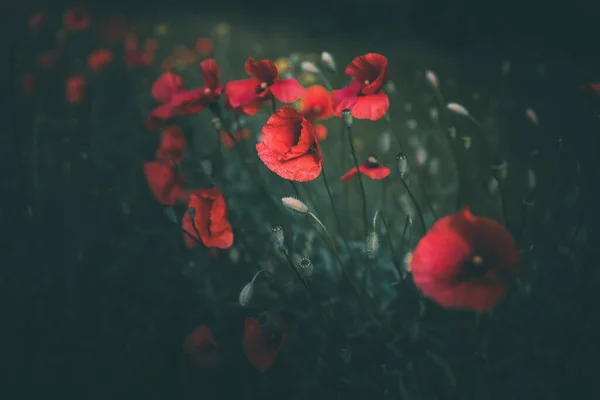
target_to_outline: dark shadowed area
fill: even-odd
[[[12,400],[54,397],[86,399],[389,399],[418,400],[591,399],[599,396],[594,368],[600,355],[597,299],[600,287],[598,268],[598,151],[600,147],[600,97],[581,93],[582,85],[600,81],[597,26],[600,4],[582,0],[558,3],[533,1],[306,0],[301,2],[249,1],[101,1],[88,3],[96,20],[121,11],[148,37],[157,24],[168,25],[169,33],[161,37],[161,59],[179,45],[193,46],[197,38],[211,36],[225,22],[230,29],[228,39],[215,40],[215,55],[224,81],[245,78],[243,63],[248,56],[271,59],[329,51],[334,55],[340,71],[357,55],[373,52],[386,55],[395,93],[390,95],[392,121],[354,121],[361,160],[376,151],[381,162],[395,170],[395,150],[381,151],[381,132],[397,132],[410,157],[438,160],[442,172],[423,181],[415,174],[410,181],[421,203],[437,195],[440,216],[455,213],[453,197],[461,183],[474,213],[507,222],[513,228],[524,225],[523,187],[533,148],[542,154],[534,168],[541,186],[533,226],[525,230],[529,240],[522,246],[524,275],[494,314],[447,310],[428,300],[425,318],[403,308],[414,296],[414,286],[402,282],[405,292],[389,302],[405,320],[397,325],[407,333],[395,354],[370,327],[353,336],[347,328],[366,316],[355,310],[358,300],[331,283],[314,279],[318,300],[341,299],[340,329],[334,334],[318,325],[327,319],[309,319],[312,304],[302,291],[281,286],[289,296],[263,296],[256,307],[239,307],[238,291],[259,270],[283,262],[264,244],[256,245],[272,225],[281,224],[290,234],[285,241],[318,241],[308,224],[301,224],[281,210],[279,199],[295,192],[266,171],[253,147],[270,109],[247,122],[253,141],[241,145],[242,156],[230,149],[225,158],[214,155],[215,139],[210,117],[205,114],[181,122],[192,154],[191,170],[201,170],[206,160],[215,171],[197,179],[231,183],[224,192],[236,238],[234,249],[214,255],[206,249],[185,249],[178,224],[173,224],[148,190],[141,164],[152,159],[159,139],[143,125],[155,102],[150,97],[151,84],[160,74],[160,62],[135,74],[114,69],[89,79],[94,93],[103,93],[98,101],[88,100],[77,110],[63,104],[64,78],[85,69],[89,45],[77,42],[69,50],[75,63],[59,65],[60,72],[26,100],[20,94],[20,78],[51,37],[28,37],[27,21],[34,10],[45,9],[58,20],[72,2],[19,2],[4,0],[1,6],[5,124],[0,139],[2,197],[0,201],[0,290],[4,324],[0,336],[0,397]],[[495,155],[504,157],[511,169],[505,198],[485,196],[489,166],[488,154],[477,147],[463,159],[469,162],[465,177],[457,178],[450,148],[438,137],[446,130],[429,116],[436,101],[423,78],[428,69],[438,73],[447,101],[460,103],[481,120]],[[339,120],[328,120],[329,136],[322,147],[338,206],[349,212],[339,225],[320,181],[301,184],[302,194],[333,233],[338,247],[349,247],[342,235],[359,247],[363,241],[359,186],[343,187],[338,178],[353,165]],[[265,310],[284,315],[289,324],[288,343],[269,372],[261,373],[249,363],[243,352],[244,318]],[[210,326],[219,344],[221,363],[218,368],[198,368],[182,348],[186,335],[203,324]],[[401,226],[409,212],[389,213],[398,251],[404,258],[423,232],[411,231],[407,246]],[[397,206],[378,181],[368,181],[367,190],[380,208]],[[308,246],[317,267],[337,263],[322,243]],[[451,124],[469,141],[478,134],[467,120]],[[524,110],[535,109],[541,123],[532,129]],[[348,80],[341,72],[329,78],[335,89],[344,86]],[[411,322],[422,317],[422,339],[415,339]],[[338,350],[352,347],[352,361],[339,361]],[[546,152],[558,135],[565,147]],[[199,73],[185,69],[191,81],[200,82]],[[186,212],[185,204],[176,209],[179,217]],[[436,219],[426,209],[428,225]],[[354,261],[350,249],[343,262]],[[403,188],[395,182],[390,193]],[[525,277],[532,287],[523,290]]]

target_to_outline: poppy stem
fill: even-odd
[[[403,274],[401,267],[401,265],[395,254],[393,245],[387,223],[384,216],[383,211],[377,210],[374,217],[373,222],[373,231],[376,231],[377,216],[379,216],[383,224],[386,231],[386,236],[390,249],[394,263],[401,277]]]
[[[358,172],[358,176],[361,190],[363,205],[363,216],[365,228],[365,235],[369,234],[368,233],[368,225],[367,204],[366,193],[362,177],[362,173]],[[353,143],[353,138],[351,126],[347,124],[346,129],[348,136],[352,155],[356,170],[359,171],[359,165],[355,149]]]
[[[498,184],[498,188],[500,196],[500,200],[502,209],[504,224],[508,229],[509,224],[508,221],[508,217],[506,203],[506,189],[502,181],[501,180],[497,180]]]
[[[405,221],[404,227],[402,235],[402,239],[403,245],[406,241],[406,236],[409,227],[412,223],[411,219],[409,215],[407,215]]]
[[[287,249],[287,248],[284,247],[279,250],[283,253],[291,269],[292,269],[296,276],[301,282],[305,288],[309,296],[311,296],[311,293],[307,283],[305,279],[303,279],[298,270],[294,264],[291,258]]]
[[[404,177],[400,177],[402,183],[404,187],[412,201],[415,206],[418,215],[423,228],[424,235],[427,231],[426,225],[423,216],[422,212],[418,203],[414,195],[408,186]]]
[[[273,114],[275,114],[277,110],[277,107],[276,100],[273,96],[272,101],[272,110]]]

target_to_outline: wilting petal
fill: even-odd
[[[194,364],[206,367],[216,365],[220,360],[220,356],[217,344],[209,327],[203,325],[197,328],[187,336],[183,346],[185,351],[192,357]]]
[[[157,160],[169,163],[170,162],[174,162],[178,163],[182,161],[186,148],[186,140],[181,130],[178,126],[174,125],[164,129],[161,135],[161,141],[158,149],[156,153]]]
[[[285,342],[286,338],[284,330],[274,337],[267,333],[262,331],[256,318],[246,317],[244,330],[243,345],[244,352],[250,362],[260,371],[264,373],[270,368],[276,358],[279,351]],[[285,321],[279,316],[273,316],[283,329],[285,326]]]
[[[389,109],[389,99],[386,93],[380,91],[379,93],[365,96],[358,96],[355,104],[351,108],[353,117],[357,119],[361,119],[378,120],[385,116]]]
[[[258,143],[256,147],[260,160],[273,172],[284,179],[300,182],[306,182],[316,179],[320,174],[322,170],[322,158],[318,153],[312,152],[306,154],[300,157],[284,161],[280,161],[278,153],[269,149],[262,143]]]
[[[226,95],[231,106],[234,109],[241,106],[249,104],[257,99],[256,91],[260,83],[257,79],[251,78],[252,79],[247,79],[231,81],[227,83],[225,90]]]
[[[305,89],[295,78],[288,78],[275,81],[269,88],[270,91],[276,99],[284,103],[291,103],[299,99],[304,95]]]

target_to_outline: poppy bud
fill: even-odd
[[[336,67],[334,59],[332,55],[328,52],[324,51],[321,55],[321,61],[323,65],[325,65],[328,71],[333,73],[336,72]]]
[[[211,120],[211,122],[214,128],[219,132],[222,130],[222,124],[220,118],[216,117],[213,117]]]
[[[506,179],[507,175],[507,164],[505,160],[501,159],[496,159],[490,168],[491,168],[492,175],[499,181],[503,181]]]
[[[291,197],[285,197],[281,199],[284,206],[290,210],[300,214],[307,214],[308,212],[308,207],[305,203],[298,199]]]
[[[342,116],[346,127],[350,128],[351,127],[353,122],[353,118],[351,110],[347,109],[344,109],[342,112]]]
[[[265,332],[275,334],[281,332],[282,328],[278,322],[270,312],[263,312],[258,315],[257,322],[260,328]]]
[[[279,248],[283,246],[284,244],[284,234],[283,229],[281,225],[274,225],[271,229],[272,236],[276,247]]]
[[[457,103],[448,103],[446,108],[456,114],[463,116],[469,116],[470,114],[467,109],[463,106]]]
[[[436,89],[439,88],[439,81],[436,75],[433,71],[429,70],[427,70],[425,76],[431,86]]]
[[[297,265],[297,269],[299,274],[304,278],[308,278],[312,275],[314,271],[314,267],[310,259],[308,258],[302,258],[298,261]]]
[[[538,119],[537,115],[533,109],[532,108],[528,108],[527,110],[526,108],[526,116],[534,125],[538,125]]]
[[[378,252],[380,244],[379,237],[378,233],[374,231],[370,232],[367,236],[365,250],[366,253],[369,258],[375,258]]]
[[[301,64],[301,68],[303,72],[313,73],[316,74],[320,72],[318,68],[313,62],[307,61],[303,61]]]

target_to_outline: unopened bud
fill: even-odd
[[[456,114],[463,116],[468,116],[470,115],[467,109],[463,106],[457,103],[448,103],[446,108]]]
[[[304,72],[312,73],[316,74],[320,72],[318,68],[313,62],[309,61],[305,61],[301,62],[301,70]]]
[[[353,118],[351,110],[347,109],[344,109],[342,112],[342,116],[345,124],[348,128],[352,126],[353,120]]]
[[[425,75],[427,80],[432,87],[436,89],[439,88],[439,81],[436,75],[433,71],[429,70],[427,70]]]
[[[291,197],[285,197],[281,199],[284,206],[290,210],[300,214],[307,214],[308,212],[308,207],[305,203],[298,199]]]
[[[283,229],[281,225],[274,225],[271,229],[273,240],[277,248],[278,248],[284,245],[284,234]]]
[[[328,52],[324,51],[321,55],[321,61],[328,71],[333,73],[336,72],[336,67],[334,59],[332,55]]]

